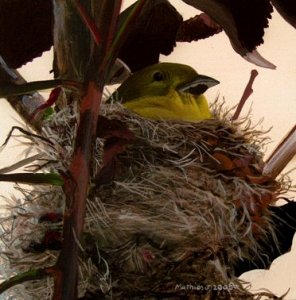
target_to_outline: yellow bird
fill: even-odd
[[[124,82],[116,91],[117,95],[116,98],[122,101],[124,107],[146,118],[157,120],[173,120],[194,122],[211,118],[207,100],[203,94],[208,88],[218,84],[218,81],[208,76],[200,75],[192,68],[186,65],[174,63],[160,63],[145,68],[135,73]]]

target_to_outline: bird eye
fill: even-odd
[[[163,73],[158,71],[159,72],[155,72],[153,75],[153,79],[156,81],[162,81],[164,78],[164,74]]]

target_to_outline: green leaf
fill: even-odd
[[[60,86],[68,87],[69,88],[79,89],[83,88],[81,84],[77,82],[69,80],[46,80],[44,81],[38,81],[21,84],[19,85],[7,83],[0,85],[0,98],[3,98],[25,94],[29,94],[36,91],[41,90],[51,89]]]
[[[0,294],[1,294],[10,288],[28,281],[33,280],[41,279],[42,278],[49,275],[51,273],[46,269],[32,269],[27,271],[16,275],[12,277],[7,280],[3,281],[0,285]]]
[[[15,173],[11,174],[0,174],[0,181],[16,182],[20,183],[31,184],[47,184],[52,185],[61,186],[65,183],[64,182],[62,178],[59,174],[53,173],[44,173],[46,174],[40,173]]]
[[[47,120],[51,118],[51,115],[52,117],[54,113],[54,109],[52,107],[48,107],[43,113],[43,120]]]

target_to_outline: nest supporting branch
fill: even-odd
[[[64,213],[63,240],[63,246],[57,263],[57,267],[59,275],[55,277],[55,290],[54,299],[76,299],[77,295],[76,288],[77,284],[78,266],[77,267],[79,248],[79,240],[83,229],[85,209],[90,175],[89,170],[93,142],[95,137],[102,91],[98,89],[94,82],[89,82],[86,93],[82,100],[81,109],[81,115],[76,139],[76,143],[73,158],[70,167],[70,175],[65,182],[64,187],[66,198],[66,209]]]

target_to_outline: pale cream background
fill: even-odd
[[[257,67],[245,61],[237,54],[232,49],[228,39],[223,33],[209,39],[189,44],[181,43],[170,57],[161,57],[161,61],[169,61],[189,64],[195,68],[199,73],[211,76],[217,79],[221,82],[219,86],[213,88],[207,92],[208,100],[213,101],[218,94],[222,100],[223,96],[229,108],[238,102],[249,78],[250,71],[255,68],[260,72],[254,84],[254,92],[244,110],[242,114],[246,114],[252,105],[252,119],[255,123],[264,117],[263,125],[264,130],[273,127],[270,133],[271,142],[265,150],[267,157],[281,139],[296,122],[296,30],[286,23],[278,14],[274,13],[269,27],[266,31],[265,44],[258,49],[261,54],[277,66],[277,70],[270,70]],[[279,295],[284,294],[290,287],[290,292],[285,299],[296,300],[296,250],[294,246],[294,251],[278,258],[273,264],[270,271],[257,270],[244,274],[242,278],[252,282],[253,290],[261,288],[267,288]],[[47,51],[42,58],[38,59],[22,68],[21,72],[27,80],[40,80],[50,78],[49,70],[51,69],[52,53]],[[12,124],[18,124],[18,118],[11,108],[3,102],[1,112],[1,121],[0,143],[8,132]],[[15,159],[15,148],[10,147],[0,154],[0,168],[6,166]],[[171,0],[173,4],[178,7],[185,19],[196,14],[196,10],[179,0]],[[8,194],[12,186],[0,184],[1,194]],[[296,168],[295,158],[285,171]],[[123,2],[125,7],[135,1],[127,0]],[[295,171],[291,176],[296,177]]]

